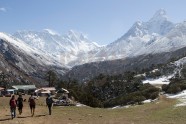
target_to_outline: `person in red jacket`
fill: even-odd
[[[11,115],[12,119],[16,117],[16,103],[15,96],[13,94],[12,96],[9,103],[11,112]]]

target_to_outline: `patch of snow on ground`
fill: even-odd
[[[153,99],[155,100],[149,99],[145,100],[141,103],[149,103],[157,101],[159,99]]]
[[[120,106],[116,106],[114,107],[111,108],[114,109],[123,108]]]
[[[128,105],[124,106],[117,106],[110,108],[113,109],[119,109],[124,108],[128,108],[132,105]]]
[[[150,99],[143,101],[143,103],[149,103],[153,101]]]
[[[175,107],[186,106],[186,98],[179,98],[178,101],[179,99],[179,103],[176,104]]]
[[[167,94],[167,98],[177,98],[180,102],[174,106],[178,107],[181,106],[186,106],[186,90],[185,90],[179,93],[174,95],[171,94]]]
[[[152,72],[156,72],[160,70],[157,69],[153,69],[155,70],[152,70]]]
[[[79,107],[85,107],[86,105],[79,103],[77,103],[76,106]]]
[[[167,76],[161,77],[157,79],[148,79],[143,81],[143,84],[147,83],[154,84],[169,84],[170,83],[169,79],[174,75],[169,75],[171,76]]]
[[[167,94],[168,98],[186,98],[186,90],[183,91],[179,93],[174,95],[170,94]]]

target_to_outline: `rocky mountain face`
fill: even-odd
[[[101,62],[94,62],[81,65],[73,67],[71,70],[64,75],[63,74],[63,79],[66,80],[69,78],[77,80],[82,83],[92,79],[97,76],[101,74],[106,75],[116,75],[123,74],[128,71],[133,72],[138,72],[136,73],[143,72],[144,74],[143,70],[151,70],[155,67],[159,67],[161,68],[168,65],[171,65],[172,70],[179,71],[181,70],[181,66],[186,64],[185,57],[186,59],[186,47],[174,51],[159,53],[154,54],[140,55],[136,57],[122,59],[105,61]]]
[[[67,73],[67,77],[71,77],[82,81],[83,80],[90,79],[100,74],[100,73],[113,75],[114,74],[121,74],[127,71],[132,71],[138,69],[149,68],[151,65],[164,64],[168,63],[176,58],[185,57],[186,37],[186,21],[176,24],[170,21],[167,16],[165,10],[161,10],[157,11],[154,15],[149,21],[145,22],[138,21],[129,29],[127,33],[114,42],[93,52],[89,52],[86,57],[79,59],[84,61],[86,58],[87,64],[82,65],[73,67],[71,71]],[[81,63],[79,60],[75,62]],[[94,63],[87,63],[92,61]],[[81,73],[78,72],[82,69]]]
[[[1,57],[0,64],[0,74],[2,73],[4,76],[4,72],[9,77],[8,82],[17,82],[17,84],[24,83],[34,83],[40,85],[46,85],[47,82],[45,80],[47,71],[52,70],[56,72],[59,76],[65,74],[69,69],[68,62],[76,59],[78,55],[80,56],[93,49],[99,47],[96,43],[90,42],[85,36],[80,33],[70,30],[67,35],[61,36],[55,33],[48,29],[43,30],[45,31],[40,32],[28,31],[24,31],[18,32],[13,35],[8,34],[0,32],[0,48],[1,46],[0,53]]]
[[[4,33],[0,33],[0,72],[5,74],[8,75],[8,82],[11,82],[19,84],[23,83],[27,83],[29,84],[33,83],[37,85],[46,83],[44,80],[47,71],[51,69],[53,70],[53,69],[60,74],[64,74],[68,69],[68,68],[62,66],[57,62],[48,56],[43,56],[43,54],[40,54],[40,52],[28,46],[21,41]]]

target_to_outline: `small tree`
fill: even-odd
[[[57,81],[57,76],[55,72],[51,70],[50,69],[47,73],[47,76],[46,77],[48,82],[49,82],[48,86],[50,87],[54,86],[56,81]]]
[[[0,76],[0,86],[4,87],[6,89],[10,87],[9,84],[10,86],[9,82],[9,79],[7,74],[3,73],[1,73]]]

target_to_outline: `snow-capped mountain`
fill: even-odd
[[[0,32],[0,39],[4,40],[5,41],[11,45],[12,45],[18,50],[23,53],[28,55],[35,59],[35,61],[38,61],[36,62],[42,65],[49,65],[62,66],[66,66],[64,65],[63,65],[54,59],[54,57],[49,55],[50,54],[47,54],[43,52],[39,49],[34,49],[36,48],[31,47],[21,40],[14,37],[8,34],[7,34]]]
[[[22,82],[18,79],[25,77],[26,79],[23,80],[28,80],[28,79],[32,80],[32,83],[38,82],[42,80],[47,70],[53,69],[60,74],[64,74],[68,69],[66,66],[56,61],[54,57],[39,50],[31,47],[24,42],[10,35],[0,32],[0,73],[2,72],[12,76],[12,78],[17,78],[14,80],[19,80],[19,82]],[[10,80],[14,82],[14,83],[17,82],[17,81]],[[37,79],[37,81],[33,81],[33,79]],[[43,82],[44,81],[40,82],[43,83]]]
[[[3,46],[1,52],[2,56],[8,57],[7,60],[17,60],[12,62],[16,65],[15,66],[21,69],[27,73],[32,73],[40,71],[35,67],[40,67],[40,69],[47,66],[56,66],[62,68],[62,73],[64,73],[63,69],[67,67],[72,67],[76,65],[84,64],[86,65],[79,68],[73,68],[71,74],[77,74],[79,78],[81,70],[87,73],[81,73],[86,75],[90,75],[93,73],[98,74],[101,70],[103,65],[106,69],[102,72],[106,71],[108,75],[109,74],[121,72],[139,67],[144,68],[148,67],[152,64],[163,64],[170,61],[172,57],[180,57],[180,55],[185,55],[186,47],[186,21],[179,23],[174,23],[169,20],[165,10],[161,9],[155,13],[153,17],[146,22],[139,21],[135,22],[129,30],[122,36],[117,40],[112,43],[105,46],[100,46],[95,43],[90,41],[85,35],[76,31],[70,30],[67,34],[63,35],[49,29],[45,29],[42,31],[18,31],[13,35],[9,35],[4,33],[0,33],[0,38],[1,42],[0,46]],[[5,61],[0,63],[0,68],[5,65]],[[91,64],[91,62],[97,62],[97,60],[99,64]],[[117,62],[112,61],[111,64],[108,60],[115,60]],[[90,66],[95,69],[91,72]],[[164,56],[164,61],[159,59]],[[148,56],[153,56],[153,61],[150,57]],[[100,61],[104,61],[106,63],[101,63]],[[142,55],[143,59],[139,59]],[[6,52],[11,50],[11,53]],[[84,71],[88,68],[89,71]],[[84,63],[90,63],[89,65]],[[120,68],[123,71],[119,71]],[[121,60],[116,60],[117,59],[123,59]],[[11,58],[12,55],[14,59]],[[109,68],[114,68],[114,70]],[[81,78],[85,77],[83,75]],[[134,62],[138,61],[138,63]],[[123,65],[121,64],[123,61]],[[107,66],[105,66],[107,62]],[[147,66],[143,65],[147,64]],[[100,69],[100,71],[96,71]]]
[[[165,10],[161,9],[159,9],[149,21],[145,22],[138,21],[134,23],[134,24],[124,35],[114,42],[93,52],[88,53],[86,57],[84,56],[80,59],[81,61],[90,62],[101,61],[108,60],[123,59],[127,57],[135,57],[140,55],[149,54],[154,54],[163,52],[167,52],[174,51],[181,48],[186,46],[186,22],[175,24],[169,20]]]
[[[76,65],[80,65],[86,63],[99,61],[120,59],[124,59],[127,57],[133,57],[146,54],[153,54],[157,53],[173,51],[186,46],[185,37],[186,39],[186,33],[184,32],[186,29],[186,22],[178,23],[180,24],[175,24],[169,20],[165,10],[159,9],[149,21],[145,22],[139,21],[135,22],[131,28],[121,37],[117,40],[112,43],[107,45],[108,46],[101,47],[93,42],[90,42],[86,36],[81,33],[71,30],[65,35],[61,35],[49,29],[45,29],[39,32],[33,31],[20,31],[16,32],[13,36],[23,41],[32,48],[37,49],[44,53],[48,55],[53,56],[54,60],[65,65],[72,67]]]
[[[93,42],[90,41],[86,36],[81,33],[71,30],[65,35],[61,35],[49,29],[45,29],[39,32],[35,31],[20,31],[16,32],[13,36],[22,41],[28,46],[33,49],[37,51],[41,54],[45,56],[49,56],[56,62],[72,67],[76,65],[80,65],[86,63],[99,61],[120,59],[124,59],[127,57],[135,57],[141,55],[154,54],[158,53],[174,51],[178,49],[182,48],[186,46],[186,22],[175,24],[169,20],[165,10],[161,9],[155,13],[153,17],[148,20],[150,21],[145,22],[139,21],[135,22],[131,28],[122,36],[117,40],[110,44],[106,46],[102,47]]]
[[[99,47],[100,46],[93,42],[90,42],[86,36],[76,31],[71,30],[65,35],[60,35],[49,29],[46,29],[40,32],[32,31],[20,31],[16,32],[13,36],[18,38],[25,42],[26,44],[35,49],[37,49],[52,56],[61,63],[63,64],[67,64],[72,61],[76,61],[78,58],[76,57],[80,54],[84,54],[89,51]]]

